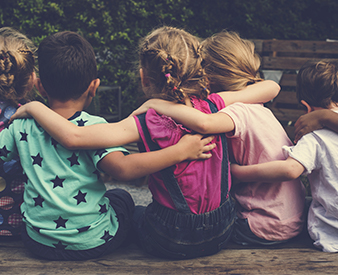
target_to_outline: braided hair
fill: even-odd
[[[171,101],[178,102],[183,102],[190,95],[194,95],[202,99],[206,98],[209,92],[207,88],[208,82],[202,64],[202,58],[200,54],[200,44],[198,39],[184,30],[166,26],[157,29],[141,40],[139,47],[140,66],[146,79],[148,84],[143,89],[146,95],[150,98],[160,98]]]
[[[29,81],[35,68],[35,56],[34,58],[35,49],[32,42],[27,37],[11,28],[6,27],[0,29],[0,99],[9,101],[15,105],[17,105],[19,100],[24,98],[27,92],[27,89],[30,84]]]

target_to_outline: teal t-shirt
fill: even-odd
[[[127,154],[127,150],[122,147],[117,147],[99,150],[67,150],[59,144],[33,119],[18,119],[0,133],[0,157],[6,161],[19,154],[23,169],[27,179],[25,184],[24,199],[21,210],[28,234],[32,239],[42,244],[52,247],[61,247],[72,250],[84,250],[93,248],[103,244],[113,239],[119,226],[115,211],[109,204],[109,199],[105,197],[106,187],[101,179],[97,165],[101,159],[111,152],[120,151]],[[68,120],[79,126],[86,126],[99,123],[107,123],[103,118],[90,115],[85,112],[77,112]]]

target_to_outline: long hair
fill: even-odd
[[[210,82],[212,92],[225,91],[236,91],[244,88],[248,85],[262,80],[259,76],[260,58],[255,52],[254,45],[251,41],[243,39],[235,32],[222,31],[206,39],[202,42],[202,49],[201,51],[204,62],[205,71]]]

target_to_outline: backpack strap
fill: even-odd
[[[229,190],[229,183],[228,185],[229,173],[228,169],[229,165],[228,152],[227,140],[224,132],[220,135],[222,144],[223,152],[222,166],[221,177],[221,206],[227,198]],[[218,108],[217,107],[213,102],[208,99],[204,101],[208,102],[210,109],[212,113],[216,113],[218,112]]]
[[[183,213],[190,214],[191,211],[181,190],[170,166],[160,171],[163,181],[174,204],[178,212]],[[146,124],[145,117],[146,114],[142,114],[137,116],[138,118],[144,134],[146,142],[150,150],[153,151],[159,150],[161,149],[158,144],[154,142],[151,138],[148,128]]]

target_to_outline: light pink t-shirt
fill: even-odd
[[[286,240],[295,236],[301,232],[304,222],[304,211],[305,189],[300,180],[283,182],[269,183],[260,182],[241,183],[233,187],[235,198],[241,206],[238,211],[239,218],[247,218],[251,229],[254,234],[259,237],[268,240]],[[276,160],[285,160],[281,146],[287,145],[291,147],[292,143],[281,125],[269,109],[260,104],[251,104],[235,103],[221,110],[232,118],[235,128],[233,133],[227,135],[229,148],[229,153],[232,161],[242,165],[256,164]]]

